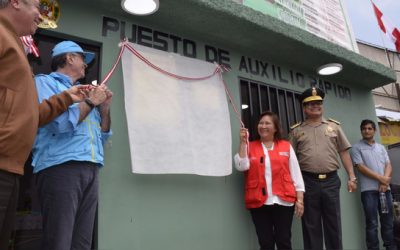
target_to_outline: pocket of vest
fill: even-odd
[[[283,180],[286,182],[288,182],[293,183],[291,176],[287,174],[284,174],[283,176]]]
[[[259,203],[264,201],[265,200],[265,196],[262,191],[257,180],[252,180],[247,183],[246,182],[245,195],[245,202],[247,205],[250,204],[258,204],[259,206]]]
[[[265,195],[261,194],[263,193],[257,189],[247,189],[245,193],[245,202],[248,203],[255,203],[260,202],[264,200]]]
[[[282,176],[284,189],[284,194],[289,197],[296,197],[296,193],[293,181],[290,175],[289,174],[285,174]]]
[[[246,184],[246,189],[250,189],[255,188],[258,186],[258,180],[249,180],[251,181],[247,181]]]

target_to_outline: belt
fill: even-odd
[[[314,173],[310,172],[302,171],[302,175],[304,176],[308,176],[319,180],[322,180],[330,178],[334,176],[337,176],[337,172],[336,170],[331,172],[325,173]]]

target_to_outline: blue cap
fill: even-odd
[[[52,53],[52,57],[67,53],[82,53],[84,56],[84,61],[87,65],[88,64],[94,59],[95,55],[94,53],[90,52],[83,51],[83,50],[77,43],[70,41],[64,41],[59,43],[53,48]]]

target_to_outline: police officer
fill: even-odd
[[[326,249],[342,249],[341,217],[340,216],[340,196],[339,194],[341,182],[336,170],[340,167],[337,155],[338,153],[350,179],[347,182],[349,193],[357,189],[356,180],[349,152],[351,146],[340,126],[340,122],[330,119],[327,120],[323,118],[323,100],[325,93],[317,87],[313,87],[304,91],[300,98],[306,118],[304,122],[294,125],[290,134],[290,141],[297,155],[305,184],[304,203],[304,214],[302,218],[303,240],[305,249],[323,249],[324,236]]]

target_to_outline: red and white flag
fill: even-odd
[[[391,23],[383,14],[377,7],[374,3],[372,3],[373,7],[377,20],[379,26],[382,31],[383,32],[392,40],[395,45],[397,52],[399,52],[400,54],[400,32],[398,28],[394,27]]]
[[[33,39],[31,35],[27,35],[29,36],[24,36],[20,37],[21,40],[24,46],[24,47],[26,54],[28,54],[32,53],[35,57],[39,57],[39,51],[36,45],[35,44]]]

